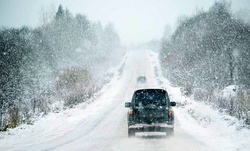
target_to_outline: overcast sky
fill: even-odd
[[[80,13],[86,15],[90,21],[100,21],[104,25],[108,23],[113,23],[121,39],[122,44],[127,45],[148,41],[152,39],[160,39],[163,33],[164,28],[167,24],[173,27],[175,26],[177,17],[181,15],[191,15],[195,12],[196,8],[202,8],[206,10],[213,4],[215,0],[0,0],[0,26],[9,27],[20,27],[24,25],[35,27],[39,26],[39,16],[42,7],[47,8],[53,5],[56,11],[60,3],[64,8],[67,7],[73,14]],[[250,5],[250,0],[232,0],[232,4],[233,10],[242,9],[249,9]]]

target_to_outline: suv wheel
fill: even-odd
[[[174,134],[174,128],[171,128],[167,129],[166,133],[168,134],[166,135],[173,136]]]
[[[130,129],[128,129],[128,137],[134,137],[135,135],[135,131]]]

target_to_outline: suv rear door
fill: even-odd
[[[170,103],[168,97],[167,93],[165,90],[159,89],[145,89],[141,90],[137,90],[134,94],[132,102],[132,108],[134,108],[134,122],[137,123],[149,123],[147,124],[156,123],[161,123],[165,122],[168,118],[167,113],[168,115],[168,108]]]

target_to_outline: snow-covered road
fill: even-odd
[[[61,113],[54,113],[40,119],[31,126],[21,126],[11,131],[9,136],[5,134],[0,141],[0,150],[56,150],[60,151],[77,150],[85,151],[106,150],[125,150],[123,151],[132,150],[150,151],[152,150],[191,151],[232,150],[250,150],[250,133],[248,129],[236,130],[237,125],[229,126],[228,122],[238,121],[228,117],[227,121],[222,120],[225,116],[212,109],[208,106],[193,101],[180,95],[179,89],[171,87],[169,83],[163,80],[159,86],[160,72],[156,53],[149,51],[129,51],[126,56],[124,62],[124,66],[120,69],[112,80],[102,91],[95,101],[87,105],[80,105],[73,109],[69,109]],[[124,106],[125,102],[130,100],[135,89],[143,87],[159,87],[164,86],[169,92],[172,101],[183,102],[187,102],[185,106],[181,106],[174,108],[176,117],[175,128],[175,135],[170,137],[163,137],[161,133],[155,133],[137,134],[135,138],[127,138],[127,125],[126,116],[127,110]],[[147,83],[144,85],[137,85],[136,78],[140,75],[145,75],[147,78]]]

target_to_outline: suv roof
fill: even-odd
[[[149,91],[154,92],[163,92],[167,93],[167,91],[163,89],[157,88],[147,88],[145,89],[139,89],[135,91],[135,93],[140,92],[151,92]]]

